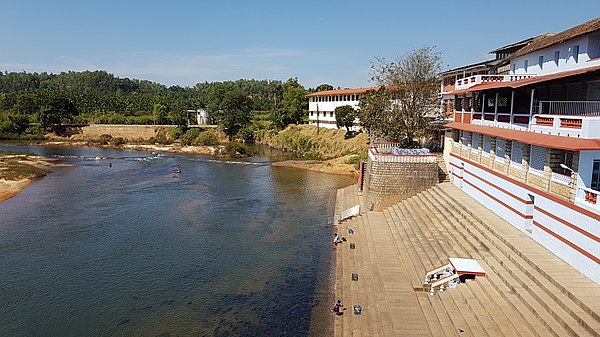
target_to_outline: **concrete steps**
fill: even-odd
[[[452,185],[444,183],[416,195],[381,212],[368,212],[338,224],[337,233],[349,240],[336,247],[336,299],[341,299],[346,308],[343,316],[335,318],[335,336],[427,336],[444,337],[467,336],[600,336],[600,288],[521,232],[499,218]],[[449,257],[475,258],[486,270],[486,277],[470,281],[433,296],[421,290],[425,272],[446,263]],[[363,202],[354,185],[337,191],[336,212]],[[362,315],[353,315],[352,308],[356,304],[362,305]],[[358,274],[360,281],[352,281],[352,273]],[[349,249],[349,243],[354,243],[357,249]],[[353,227],[354,235],[349,234],[348,227]]]
[[[523,300],[530,312],[542,320],[551,333],[557,336],[563,335],[580,336],[598,336],[597,327],[598,321],[566,296],[560,296],[560,290],[552,285],[553,284],[538,273],[532,272],[526,261],[518,254],[495,236],[478,221],[474,221],[457,215],[454,207],[448,207],[453,203],[434,188],[422,194],[431,202],[438,207],[447,211],[446,216],[455,218],[458,225],[457,229],[466,231],[467,235],[462,235],[466,242],[472,244],[476,242],[486,247],[489,253],[481,255],[481,259],[485,261],[517,296]],[[528,245],[536,244],[528,238],[524,238],[530,241]]]

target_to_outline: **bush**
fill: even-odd
[[[109,144],[112,140],[113,139],[111,135],[107,134],[102,134],[98,139],[98,143],[105,145]]]
[[[213,145],[217,145],[218,143],[218,139],[216,133],[212,131],[204,131],[200,132],[196,138],[196,142],[200,145],[208,146]]]
[[[230,143],[226,145],[225,149],[230,156],[233,157],[244,157],[248,156],[253,155],[256,153],[245,145],[238,143]]]
[[[245,127],[241,129],[238,132],[237,136],[245,141],[245,142],[250,143],[254,141],[254,132],[252,128],[250,127]]]
[[[112,144],[116,146],[120,146],[125,144],[127,143],[126,139],[125,139],[121,137],[117,137],[113,139]]]
[[[345,162],[346,164],[350,164],[354,165],[355,169],[358,170],[360,166],[360,163],[361,159],[366,159],[367,157],[367,153],[365,152],[366,153],[362,153],[349,157]]]
[[[187,129],[181,126],[176,126],[178,127],[172,128],[170,129],[169,134],[170,135],[172,139],[178,139],[186,133]]]

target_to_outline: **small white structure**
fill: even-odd
[[[195,115],[195,120],[196,118],[197,125],[211,125],[209,118],[209,114],[207,110],[202,108],[198,108],[200,109],[190,110],[186,110],[187,116],[191,116]]]
[[[373,87],[371,88],[343,89],[341,90],[331,90],[312,93],[306,96],[309,100],[309,124],[327,128],[336,129],[335,108],[346,105],[350,106],[357,110],[361,94],[363,94],[370,90],[376,90],[380,87]],[[360,131],[360,122],[357,118],[354,122],[354,127],[351,128],[352,131]]]

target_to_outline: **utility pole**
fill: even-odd
[[[318,101],[317,103],[317,111],[316,109],[317,117],[317,134],[319,134],[319,110]]]

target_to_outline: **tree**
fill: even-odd
[[[315,88],[315,92],[317,92],[333,90],[335,88],[332,85],[328,84],[321,84]]]
[[[307,93],[306,89],[299,83],[297,78],[290,78],[284,85],[283,99],[280,110],[274,112],[274,122],[280,129],[291,123],[298,123],[304,119],[307,115],[308,103],[305,96]]]
[[[407,147],[412,147],[414,138],[424,135],[431,121],[441,117],[438,109],[439,75],[441,63],[441,55],[434,51],[434,47],[425,47],[413,51],[392,61],[381,58],[376,59],[371,66],[372,74],[371,80],[379,85],[381,89],[369,92],[361,98],[359,105],[361,112],[360,116],[361,122],[371,133],[372,137],[390,141],[398,141]]]
[[[223,84],[213,87],[210,93],[207,108],[213,117],[229,138],[233,139],[241,129],[249,125],[251,120],[251,103],[248,97],[238,90],[233,88],[228,84]]]
[[[153,117],[155,124],[165,124],[167,120],[167,108],[166,106],[162,104],[157,103],[153,105],[153,109],[152,111]]]
[[[53,124],[59,124],[63,122],[67,122],[73,120],[71,119],[79,113],[75,105],[68,99],[64,97],[51,97],[48,101],[40,110],[37,115],[39,121],[45,129],[51,129]]]
[[[337,128],[346,128],[347,132],[350,133],[350,129],[353,125],[354,121],[358,115],[355,109],[347,104],[343,106],[339,106],[335,108],[336,124]]]

